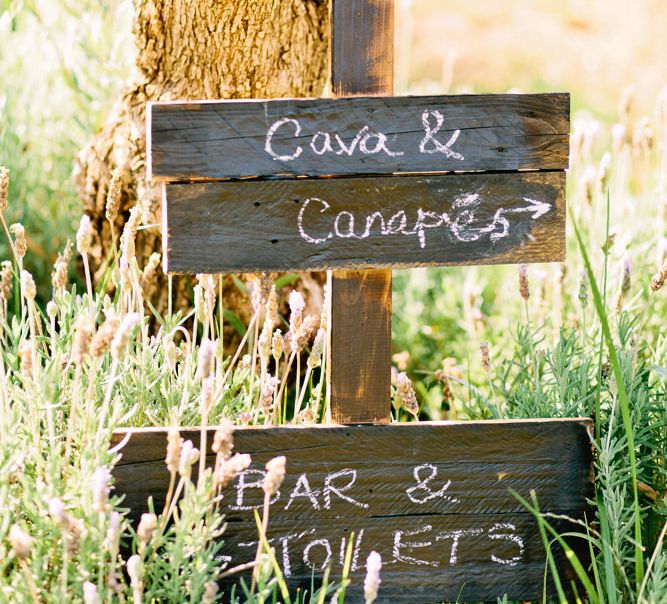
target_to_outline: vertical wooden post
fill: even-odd
[[[363,271],[329,271],[328,278],[331,304],[327,371],[331,397],[332,420],[338,423],[387,423],[390,417],[391,325],[391,270],[367,270]],[[393,95],[393,64],[394,0],[333,0],[332,19],[332,91],[335,96]]]

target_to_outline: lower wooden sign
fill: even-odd
[[[239,428],[234,432],[235,451],[252,454],[253,464],[224,491],[223,508],[227,520],[221,564],[236,565],[254,559],[258,534],[252,510],[262,508],[264,464],[275,455],[287,456],[287,475],[271,506],[268,536],[290,587],[310,588],[312,576],[319,577],[330,566],[333,579],[340,576],[346,546],[352,541],[352,582],[345,602],[363,602],[362,590],[366,559],[373,549],[383,557],[379,602],[413,604],[451,601],[494,600],[506,593],[510,599],[534,599],[542,596],[546,558],[534,516],[511,494],[510,489],[527,498],[534,489],[543,511],[578,520],[584,519],[593,490],[593,465],[589,419],[576,419],[394,424],[381,426],[326,426],[263,428]],[[164,501],[169,477],[164,464],[166,429],[130,429],[114,434],[115,443],[128,439],[122,450],[122,458],[114,471],[116,491],[125,494],[125,502],[134,517],[146,510],[148,496],[152,496],[158,509]],[[574,576],[561,551],[555,557],[565,584]],[[570,520],[550,520],[559,532],[573,529]],[[199,430],[182,430],[182,437],[198,442]]]
[[[561,171],[425,176],[378,177],[168,184],[164,187],[163,240],[167,272],[186,273],[250,272],[451,265],[563,261],[565,253],[565,173]]]

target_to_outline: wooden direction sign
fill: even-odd
[[[565,171],[568,161],[569,103],[568,94],[390,97],[392,90],[393,0],[333,0],[332,89],[338,95],[366,95],[353,98],[157,103],[148,107],[149,176],[163,184],[164,259],[167,272],[196,273],[329,269],[330,296],[327,377],[333,419],[341,424],[389,422],[390,380],[391,267],[561,261],[565,252]],[[576,419],[322,427],[240,428],[235,433],[235,450],[253,455],[253,465],[224,494],[226,564],[253,560],[258,535],[251,511],[261,503],[258,487],[265,461],[276,455],[286,455],[288,474],[270,513],[269,536],[291,587],[306,586],[329,565],[334,579],[341,576],[340,552],[353,542],[353,583],[345,602],[362,603],[363,564],[371,549],[380,552],[383,562],[380,602],[418,604],[451,600],[492,600],[506,593],[511,599],[539,598],[543,592],[545,555],[535,521],[510,492],[536,492],[543,510],[557,515],[556,530],[571,529],[566,517],[582,521],[593,489],[589,420]],[[148,496],[164,500],[168,479],[163,460],[167,429],[133,430],[115,470],[116,483],[135,517],[145,509]],[[573,575],[561,552],[554,553],[563,579]],[[198,443],[199,429],[183,434]],[[129,436],[122,430],[114,436],[117,444]]]
[[[152,104],[149,110],[149,170],[155,180],[202,180],[291,175],[316,176],[494,170],[562,170],[567,167],[569,128],[569,94],[500,94],[443,96],[231,101]]]
[[[232,566],[253,559],[258,539],[253,510],[262,508],[264,463],[278,454],[287,456],[287,476],[271,507],[268,537],[291,588],[310,588],[312,575],[319,577],[328,565],[334,578],[340,576],[347,543],[353,539],[352,583],[345,602],[361,602],[365,560],[373,549],[383,557],[379,602],[386,604],[478,600],[494,600],[505,592],[513,599],[532,599],[541,596],[544,576],[545,554],[531,514],[509,493],[511,488],[526,498],[530,489],[536,489],[542,510],[584,521],[586,499],[592,497],[592,451],[588,438],[589,421],[535,420],[531,421],[466,422],[329,427],[238,428],[234,433],[235,450],[252,453],[253,464],[223,493],[222,508],[227,523],[221,562]],[[162,507],[170,476],[164,465],[165,431],[145,430],[130,437],[115,473],[117,489],[126,494],[126,502],[136,515],[146,507],[146,493],[154,494],[156,509]],[[573,577],[560,551],[555,553],[565,581]],[[559,531],[572,530],[572,524],[564,520],[550,520]],[[182,431],[182,437],[198,442],[199,430]],[[122,431],[115,436],[117,443],[127,436]],[[208,460],[212,466],[215,456],[209,451]],[[582,544],[571,543],[578,551]]]
[[[318,180],[310,179],[165,185],[165,252],[168,272],[180,273],[248,272],[356,268],[555,261],[564,259],[565,215],[564,172],[521,172],[509,174],[498,174],[347,178]]]
[[[569,95],[563,94],[303,100],[235,101],[153,104],[150,110],[150,169],[153,177],[173,181],[263,177],[252,181],[165,185],[163,219],[166,269],[170,272],[236,272],[550,261],[563,260],[565,229],[565,169],[568,157]],[[421,176],[381,177],[373,174],[429,173]],[[276,180],[285,175],[310,177]],[[354,176],[354,178],[316,178],[324,176]]]

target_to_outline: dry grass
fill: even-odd
[[[472,3],[453,0],[397,0],[397,56],[398,90],[420,90],[502,92],[512,89],[528,92],[565,90],[572,91],[575,109],[585,108],[606,119],[613,119],[623,90],[630,86],[635,89],[639,112],[650,112],[656,92],[667,82],[667,63],[664,59],[664,24],[667,20],[667,5],[660,0],[533,0],[476,0]]]

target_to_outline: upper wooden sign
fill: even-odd
[[[148,104],[149,175],[158,180],[210,180],[278,176],[312,176],[441,172],[539,170],[564,170],[568,162],[569,94],[520,94],[352,98],[305,100],[301,99],[159,103]]]
[[[378,267],[562,261],[565,248],[565,172],[568,160],[569,94],[539,94],[535,95],[484,95],[174,103],[156,103],[149,108],[149,159],[151,176],[173,183],[164,185],[163,224],[165,271],[180,273],[205,273],[365,268]]]

